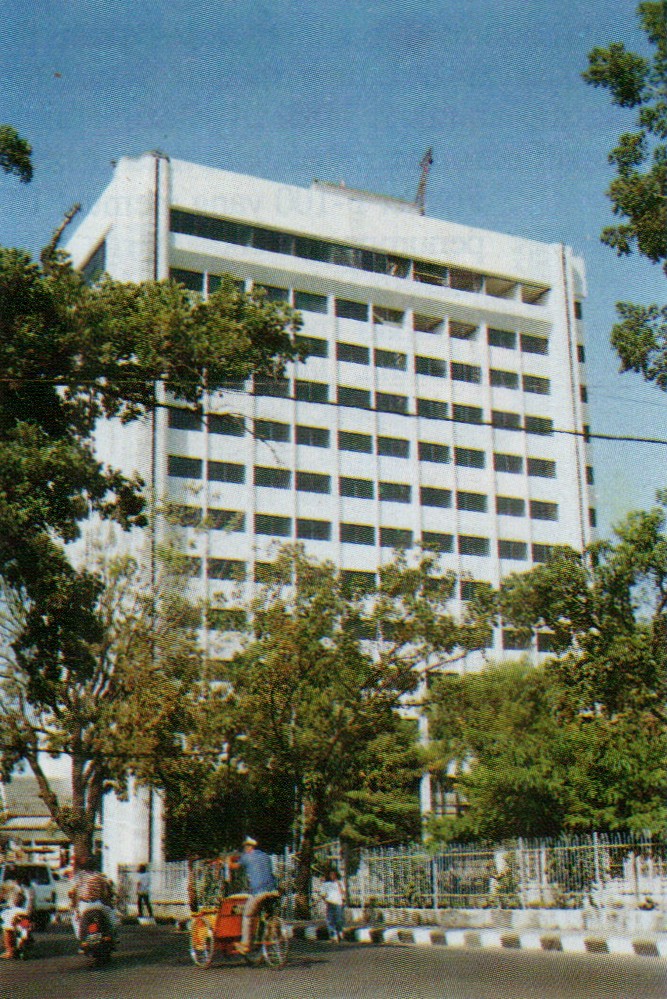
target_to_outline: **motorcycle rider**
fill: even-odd
[[[3,940],[5,949],[0,956],[1,959],[10,959],[16,956],[16,934],[15,927],[16,919],[22,916],[31,917],[34,904],[34,892],[26,877],[18,877],[4,883],[3,891],[5,906],[2,911]]]
[[[87,869],[86,864],[75,857],[73,871],[73,883],[68,892],[72,909],[72,921],[77,938],[81,943],[81,925],[84,914],[91,909],[99,909],[106,915],[115,945],[120,918],[114,906],[115,896],[113,882],[100,872]]]

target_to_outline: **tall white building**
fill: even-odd
[[[206,399],[203,418],[166,398],[154,418],[131,427],[105,426],[99,431],[99,451],[127,470],[138,469],[154,493],[181,507],[194,576],[209,599],[224,594],[227,608],[211,618],[210,653],[222,655],[239,592],[264,576],[280,542],[299,539],[310,554],[371,578],[396,548],[424,542],[440,547],[445,565],[460,574],[462,600],[477,579],[497,584],[503,576],[547,559],[553,545],[566,544],[579,550],[591,540],[596,517],[591,492],[593,474],[586,436],[587,402],[581,304],[585,294],[584,263],[568,248],[481,230],[423,216],[414,204],[315,181],[309,190],[174,160],[155,153],[119,160],[112,181],[67,246],[76,265],[92,276],[105,270],[119,281],[174,277],[206,296],[227,273],[249,289],[260,284],[270,297],[288,301],[302,313],[310,357],[288,367],[284,380],[233,386]],[[507,630],[496,635],[490,654],[497,656],[522,644]]]

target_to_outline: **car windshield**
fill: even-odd
[[[50,883],[49,870],[47,866],[29,864],[23,865],[18,865],[8,866],[5,871],[5,879],[19,880],[42,885],[47,885]]]

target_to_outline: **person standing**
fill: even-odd
[[[236,945],[237,953],[249,954],[256,917],[261,907],[267,900],[280,898],[270,857],[259,848],[256,840],[249,836],[243,841],[243,853],[230,859],[231,869],[244,868],[247,877],[250,891],[243,910],[241,942]]]
[[[150,919],[153,919],[153,912],[150,897],[150,873],[147,869],[147,864],[141,864],[138,869],[136,882],[138,917],[142,919],[144,907]]]
[[[321,889],[321,895],[326,903],[326,920],[330,939],[339,942],[343,939],[344,917],[345,889],[335,868],[330,868]]]

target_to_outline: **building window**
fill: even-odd
[[[451,490],[433,487],[420,486],[420,501],[423,506],[446,508],[451,507],[452,499],[452,495]]]
[[[427,442],[419,441],[418,446],[418,454],[419,460],[434,463],[449,463],[450,459],[450,448],[446,445],[434,442]]]
[[[409,458],[410,450],[410,441],[406,439],[402,439],[390,437],[378,436],[377,441],[377,453],[380,455],[401,458]]]
[[[342,342],[336,343],[336,353],[338,361],[368,365],[370,362],[370,352],[368,347],[350,343]]]
[[[480,450],[458,447],[454,447],[454,462],[456,465],[481,469],[485,468],[486,462],[485,452]]]
[[[403,353],[374,348],[374,361],[376,366],[394,370],[405,371],[407,366],[407,356]]]
[[[289,489],[291,485],[291,471],[287,469],[271,467],[255,466],[254,471],[254,482],[255,486],[266,487],[281,489]]]
[[[341,496],[364,499],[374,499],[374,484],[372,480],[344,477],[340,477],[339,484],[339,491]]]
[[[531,648],[531,637],[530,632],[522,631],[515,629],[502,629],[502,637],[503,649],[506,651],[525,651]]]
[[[597,528],[597,514],[595,508],[589,508],[589,525],[593,528]]]
[[[458,510],[474,512],[487,512],[487,496],[483,494],[461,491],[456,492],[456,505]]]
[[[222,632],[243,631],[247,624],[247,615],[245,611],[241,609],[231,608],[208,608],[206,611],[206,624],[208,629]]]
[[[330,447],[330,431],[325,428],[302,425],[296,425],[296,444],[303,445],[324,448]]]
[[[534,375],[524,374],[522,377],[523,390],[526,392],[543,395],[550,395],[550,379],[539,377]]]
[[[448,417],[448,408],[447,403],[436,400],[417,398],[417,415],[423,417],[431,419],[446,420]]]
[[[219,508],[209,508],[206,515],[207,526],[212,530],[224,530],[232,532],[243,532],[245,529],[245,514],[241,511],[221,509]]]
[[[487,341],[489,345],[509,349],[516,349],[517,339],[517,335],[515,331],[510,331],[492,328],[488,328],[487,333]]]
[[[379,325],[402,326],[404,321],[404,311],[388,308],[381,306],[373,305],[373,322]]]
[[[170,279],[182,285],[188,290],[197,292],[203,295],[204,279],[204,273],[177,268],[170,268],[169,273]]]
[[[450,268],[449,273],[449,287],[459,290],[470,292],[480,292],[482,289],[483,279],[483,275],[471,271],[455,268]]]
[[[593,485],[595,481],[594,474],[594,470],[592,466],[586,466],[586,481],[588,485]]]
[[[460,362],[451,362],[450,366],[451,378],[454,380],[477,384],[481,383],[481,368],[477,366],[467,364]]]
[[[408,399],[404,396],[390,393],[376,392],[376,408],[378,411],[403,414],[406,414],[408,410]]]
[[[525,516],[525,500],[518,497],[499,496],[496,497],[496,511],[498,515],[521,517]]]
[[[555,547],[551,545],[536,543],[532,545],[532,561],[536,563],[545,563],[550,561],[555,556]]]
[[[498,472],[504,472],[514,474],[521,474],[523,471],[523,458],[518,455],[502,453],[494,453],[494,469]]]
[[[81,269],[82,276],[86,284],[90,285],[95,284],[106,270],[106,241],[102,241],[88,259]]]
[[[382,547],[399,548],[407,548],[412,546],[413,542],[413,534],[412,530],[392,527],[380,527],[380,544]]]
[[[579,391],[580,393],[580,400],[583,404],[588,403],[588,393],[586,385],[580,385]]]
[[[417,332],[423,332],[433,334],[442,333],[444,326],[444,320],[440,317],[432,317],[421,315],[415,313],[413,317],[413,329]]]
[[[328,310],[327,307],[327,300],[326,296],[300,291],[294,291],[294,308],[300,311],[307,311],[315,313],[326,314]]]
[[[269,514],[261,514],[257,513],[254,518],[255,524],[255,534],[283,537],[290,537],[292,534],[292,523],[291,518]]]
[[[490,544],[489,539],[484,537],[459,535],[458,540],[458,550],[461,555],[467,555],[483,557],[489,556],[490,552]]]
[[[577,355],[579,363],[585,363],[585,348],[584,344],[577,344]]]
[[[544,501],[531,500],[529,505],[530,511],[530,518],[535,519],[553,521],[558,521],[558,504]]]
[[[455,421],[473,424],[483,424],[483,412],[481,408],[462,404],[453,404],[453,417]]]
[[[255,283],[253,286],[253,291],[258,291],[263,292],[266,300],[276,302],[285,302],[289,301],[289,293],[288,289],[279,287],[271,286]]]
[[[208,472],[208,480],[215,481],[240,484],[245,482],[245,466],[241,464],[217,461],[209,461],[207,466]]]
[[[245,421],[243,417],[229,414],[209,414],[207,418],[209,433],[230,436],[242,437],[245,433]]]
[[[182,456],[168,455],[168,475],[178,477],[200,479],[202,476],[202,470],[203,464],[201,459]]]
[[[407,484],[388,482],[379,482],[379,496],[380,500],[402,503],[411,503],[411,486]]]
[[[575,300],[574,305],[574,310],[575,318],[579,320],[583,319],[583,308],[581,300]]]
[[[553,435],[553,421],[549,418],[526,415],[525,420],[525,428],[526,432],[541,435]]]
[[[473,580],[461,580],[459,591],[461,601],[469,601],[475,598],[481,586],[485,585],[479,581]]]
[[[275,421],[259,419],[255,419],[254,424],[254,433],[256,438],[261,441],[282,442],[289,442],[291,439],[291,429],[290,425]]]
[[[453,535],[438,532],[422,531],[422,546],[431,548],[440,552],[453,552],[454,539]]]
[[[210,579],[242,581],[246,578],[246,563],[242,560],[209,558],[207,562],[207,572]]]
[[[344,543],[348,543],[364,545],[375,545],[375,527],[368,525],[341,522],[340,527],[340,541]]]
[[[338,433],[338,443],[339,449],[349,451],[364,453],[373,453],[372,436],[364,434],[341,430]]]
[[[331,523],[327,521],[307,519],[297,519],[296,526],[296,535],[298,539],[325,541],[329,541],[331,537]]]
[[[502,559],[517,560],[523,561],[527,559],[528,551],[527,543],[522,541],[506,540],[498,540],[498,557]]]
[[[414,280],[423,283],[439,286],[446,286],[448,279],[448,272],[445,266],[432,262],[416,260],[414,262],[413,274]]]
[[[447,378],[447,366],[445,360],[424,356],[415,356],[415,372],[419,374],[443,378]]]
[[[350,595],[362,593],[370,593],[377,587],[376,573],[359,570],[342,569],[341,572],[341,578],[345,592]]]
[[[519,383],[518,373],[510,371],[495,369],[490,369],[490,384],[494,387],[502,387],[510,389],[518,389]]]
[[[450,337],[465,340],[471,340],[476,337],[478,330],[477,326],[450,319],[448,328]]]
[[[331,490],[331,479],[329,475],[312,472],[300,471],[296,471],[296,490],[301,491],[328,494]]]
[[[549,343],[547,338],[521,333],[520,336],[520,347],[523,352],[544,355],[548,355],[548,345]]]
[[[549,478],[556,478],[556,462],[551,460],[536,458],[527,457],[527,474],[531,476]]]
[[[288,379],[281,377],[271,378],[254,376],[253,385],[253,391],[256,396],[262,396],[288,398],[290,397],[290,384]]]
[[[328,358],[329,354],[329,345],[327,340],[299,334],[295,338],[297,346],[302,350],[310,357]]]
[[[324,403],[328,402],[329,394],[329,387],[326,383],[322,383],[310,381],[296,380],[295,385],[295,396],[297,400],[315,403]]]
[[[493,427],[498,429],[513,430],[521,430],[521,421],[520,414],[511,412],[492,410],[491,417],[491,422]]]
[[[356,320],[364,322],[368,322],[368,304],[336,298],[335,303],[335,315],[340,318]]]
[[[207,292],[209,296],[213,294],[221,288],[223,283],[223,276],[209,273],[206,276]],[[230,287],[243,295],[245,289],[245,281],[242,279],[235,279],[228,275],[226,277]]]
[[[369,390],[354,388],[343,386],[338,386],[337,393],[338,405],[356,408],[371,409],[371,395]]]
[[[201,431],[203,424],[202,414],[194,410],[176,407],[168,407],[168,426],[173,429],[196,431]]]

